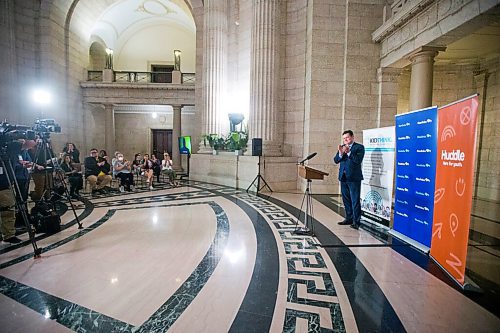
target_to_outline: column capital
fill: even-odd
[[[440,52],[446,51],[446,47],[442,46],[435,46],[425,45],[418,48],[407,55],[406,58],[413,63],[413,64],[418,62],[427,61],[430,59],[433,61],[434,57]]]

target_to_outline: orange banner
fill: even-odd
[[[442,108],[438,110],[438,144],[434,207],[434,219],[430,254],[443,268],[463,286],[464,282],[471,209],[473,188],[474,166],[476,156],[476,133],[478,97],[475,96]]]

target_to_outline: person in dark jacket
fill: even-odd
[[[80,158],[79,160],[80,154],[80,152],[79,151],[73,143],[66,143],[66,145],[63,149],[63,153],[68,154],[69,154],[73,163],[80,163]]]
[[[89,182],[93,194],[97,193],[95,192],[105,193],[104,188],[110,184],[113,178],[109,174],[110,168],[108,163],[107,173],[105,167],[106,161],[98,161],[97,157],[98,151],[94,147],[90,151],[90,156],[86,157],[84,161],[85,173],[85,177]]]
[[[83,189],[83,180],[82,176],[79,172],[74,166],[73,162],[71,159],[71,155],[65,154],[62,162],[60,166],[68,180],[70,185],[70,197],[77,200],[80,196],[79,190]]]
[[[336,164],[340,164],[339,174],[338,178],[341,184],[341,192],[346,214],[344,221],[337,223],[341,225],[351,225],[351,228],[358,229],[360,225],[361,215],[361,206],[360,199],[361,181],[363,180],[362,167],[362,163],[365,152],[364,145],[354,142],[354,135],[351,130],[347,130],[342,133],[343,144],[338,146],[338,150],[333,160]]]

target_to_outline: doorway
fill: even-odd
[[[172,155],[172,129],[152,129],[152,139],[153,137],[152,144],[153,142],[152,152],[157,158],[161,160],[165,151]]]
[[[174,66],[172,65],[158,65],[152,64],[151,67],[151,82],[154,83],[172,83],[172,71],[174,70]]]

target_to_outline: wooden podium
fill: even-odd
[[[307,185],[296,221],[296,228],[294,233],[300,235],[310,235],[314,236],[314,230],[313,221],[314,217],[313,212],[313,205],[311,187],[312,180],[323,180],[325,176],[329,175],[328,173],[300,164],[298,167],[298,176],[307,180]],[[306,209],[304,212],[304,227],[298,227],[298,223],[300,219],[304,205],[304,201],[306,201]]]
[[[307,166],[302,165],[298,165],[298,175],[302,178],[309,180],[323,180],[324,176],[328,176],[330,174]]]

